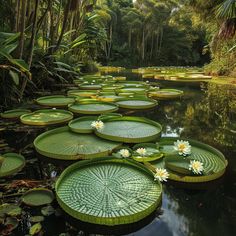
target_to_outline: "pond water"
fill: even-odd
[[[169,183],[164,186],[162,205],[157,214],[149,219],[143,224],[138,225],[128,230],[129,234],[120,230],[120,234],[138,236],[159,236],[197,236],[220,235],[229,236],[236,235],[236,126],[235,91],[228,87],[219,87],[213,84],[206,84],[192,88],[186,84],[178,88],[186,92],[183,98],[170,101],[160,101],[157,108],[146,111],[141,111],[137,112],[131,111],[125,112],[126,114],[147,117],[160,123],[163,127],[163,136],[180,137],[195,139],[213,146],[223,152],[229,163],[225,176],[219,180],[210,184],[204,185],[194,185],[182,186]],[[26,126],[22,127],[11,122],[7,122],[1,120],[0,126],[8,128],[1,132],[1,137],[8,145],[9,150],[18,151],[22,151],[28,160],[27,168],[15,177],[19,179],[27,178],[38,179],[42,179],[42,176],[49,175],[53,169],[59,172],[65,167],[56,167],[52,164],[42,163],[37,161],[35,152],[31,144],[36,136],[45,130],[44,128],[30,128]],[[64,219],[64,215],[58,214],[53,214],[47,217],[43,223],[44,235],[48,236],[67,235],[94,235],[94,228],[88,226],[86,230],[77,222],[73,224]],[[25,212],[24,219],[18,228],[10,235],[15,235],[19,236],[28,234],[28,219],[29,215],[35,215],[40,214],[40,208],[36,209],[24,208]],[[118,75],[125,75],[131,80],[136,80],[140,76],[127,72],[123,72]],[[170,83],[158,82],[161,88],[177,88]],[[19,201],[16,197],[6,200],[12,202]],[[97,230],[97,234],[101,235],[106,234],[106,232]],[[59,207],[55,204],[56,209]]]

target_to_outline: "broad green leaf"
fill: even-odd
[[[19,85],[19,77],[18,73],[15,72],[11,70],[10,69],[9,74],[13,80],[16,85]]]
[[[10,59],[9,61],[14,65],[18,66],[23,72],[28,72],[29,70],[29,66],[24,60],[20,59]]]

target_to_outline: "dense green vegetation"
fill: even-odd
[[[97,70],[97,63],[130,67],[137,66],[167,66],[171,65],[178,66],[202,66],[210,62],[205,68],[209,73],[222,74],[235,74],[236,50],[235,40],[236,22],[236,7],[235,0],[190,0],[186,1],[180,0],[75,0],[37,0],[33,1],[13,0],[1,0],[0,19],[0,83],[1,103],[6,105],[9,100],[15,102],[20,101],[24,94],[30,94],[34,91],[49,87],[54,83],[67,82],[85,72],[93,72]]]

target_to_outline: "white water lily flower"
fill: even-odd
[[[203,165],[203,163],[199,161],[193,160],[191,162],[190,160],[189,169],[190,170],[195,174],[202,174],[203,170],[204,170]]]
[[[147,151],[146,150],[145,148],[138,148],[136,151],[139,155],[144,156],[145,156]]]
[[[102,130],[104,127],[104,123],[103,122],[98,120],[99,121],[94,121],[91,123],[91,127],[97,129],[98,130]]]
[[[188,141],[178,140],[175,142],[174,143],[174,148],[177,152],[178,150],[179,155],[184,155],[182,156],[190,155],[191,153],[191,146]]]
[[[119,153],[122,157],[126,158],[130,156],[130,153],[128,149],[121,149],[119,152]]]
[[[161,182],[165,181],[166,182],[169,176],[169,174],[166,169],[162,168],[158,168],[157,167],[156,172],[154,176],[154,180],[159,180]]]

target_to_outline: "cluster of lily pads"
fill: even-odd
[[[205,75],[199,68],[189,67],[191,68],[181,67],[146,67],[144,68],[133,69],[132,71],[133,73],[137,73],[142,75],[142,78],[153,78],[158,80],[175,81],[180,83],[184,83],[188,82],[189,83],[200,82],[204,82],[208,81],[213,78],[212,77],[212,76]]]
[[[79,161],[69,167],[60,175],[55,188],[58,202],[63,209],[74,217],[87,222],[99,224],[113,225],[138,221],[145,217],[155,209],[160,202],[162,189],[160,182],[165,182],[168,178],[173,181],[196,183],[210,181],[220,177],[224,174],[227,163],[222,153],[207,145],[190,139],[178,140],[174,138],[161,138],[162,126],[157,122],[143,117],[127,116],[122,115],[122,110],[132,110],[155,109],[157,105],[157,100],[178,98],[182,96],[183,92],[179,90],[160,89],[159,84],[147,81],[126,81],[126,77],[121,77],[90,75],[74,80],[75,88],[67,91],[67,96],[57,95],[41,97],[34,101],[45,108],[33,112],[29,110],[22,110],[18,109],[4,112],[0,115],[4,118],[18,118],[24,125],[43,126],[65,124],[65,126],[49,130],[39,135],[34,141],[34,146],[37,152],[43,156],[54,159]],[[0,178],[4,171],[9,175],[18,171],[24,167],[25,160],[14,155],[13,159],[3,155],[2,164],[0,168]],[[110,200],[95,207],[85,194],[91,194],[95,197],[108,193],[107,188],[111,189],[112,196],[106,196]],[[13,166],[13,170],[4,170],[10,166]],[[117,198],[119,194],[124,194],[123,198]],[[120,184],[113,184],[120,180]],[[121,113],[116,113],[119,109]]]

